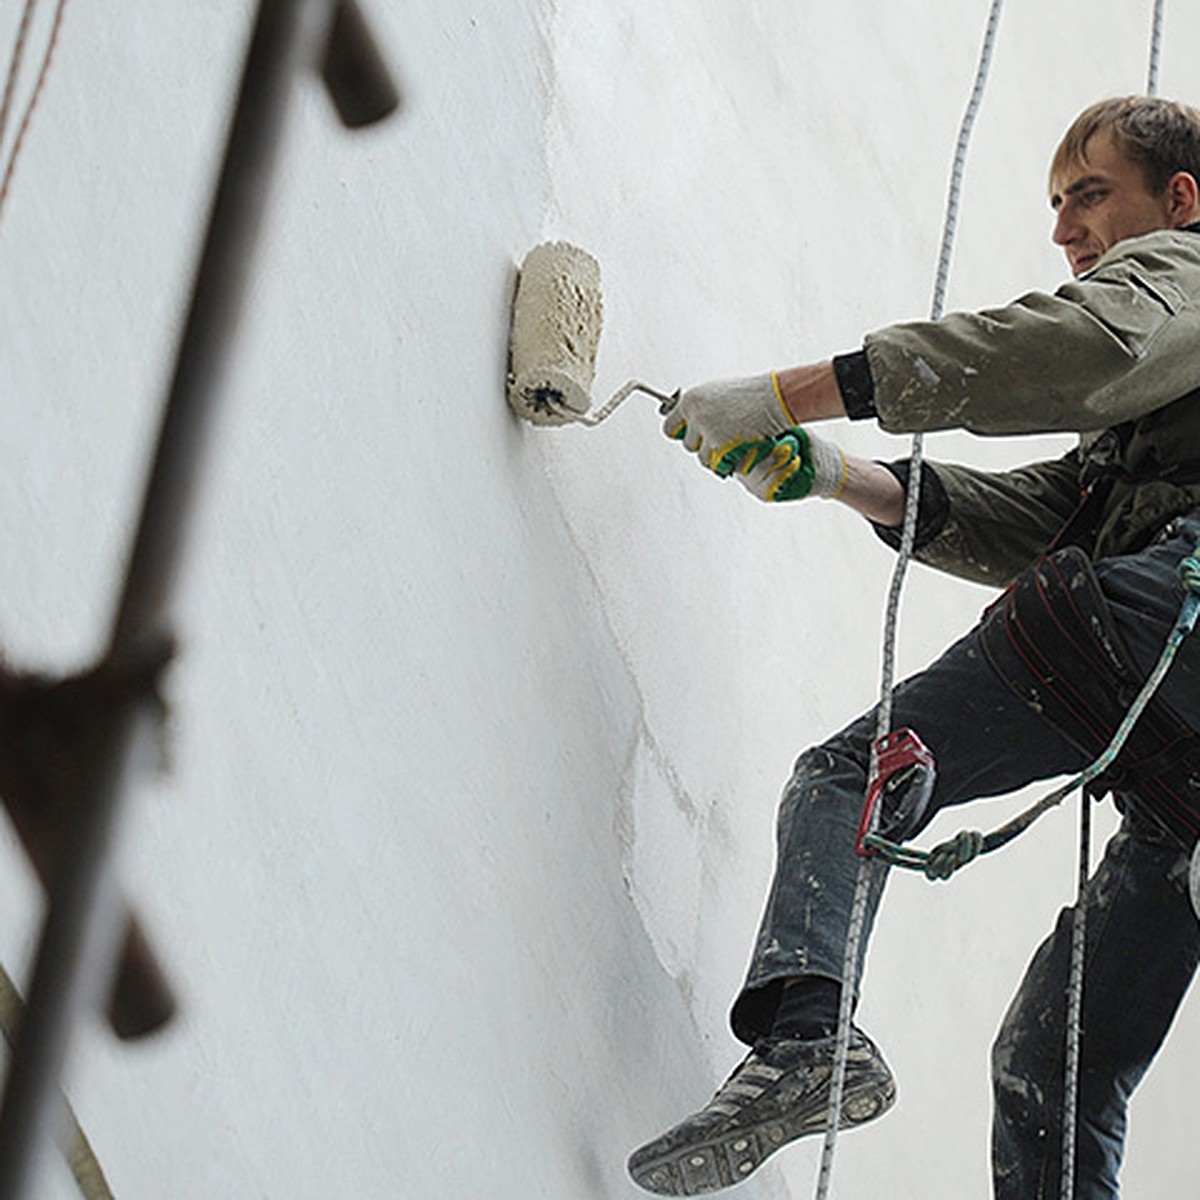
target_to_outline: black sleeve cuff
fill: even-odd
[[[914,548],[920,550],[935,538],[944,528],[950,512],[950,502],[944,487],[935,470],[929,463],[923,462],[921,467],[920,490]],[[878,536],[894,550],[899,550],[902,538],[902,528],[884,526],[871,522]],[[907,491],[912,461],[905,459],[892,463],[881,464],[895,476]]]
[[[874,386],[865,350],[834,356],[832,361],[838,386],[848,418],[852,420],[874,419],[877,415],[874,400]]]

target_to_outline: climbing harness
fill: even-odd
[[[1076,778],[991,835],[968,831],[928,853],[908,850],[878,833],[881,806],[877,802],[903,771],[914,772],[911,787],[932,789],[935,765],[910,729],[889,733],[892,701],[899,598],[915,541],[923,455],[923,435],[913,437],[900,548],[890,587],[885,621],[881,694],[877,709],[877,732],[872,748],[867,797],[856,844],[860,860],[844,953],[841,998],[830,1101],[815,1200],[828,1200],[840,1116],[858,962],[869,894],[878,872],[893,864],[924,870],[931,878],[946,878],[961,865],[1008,842],[1068,794],[1087,785],[1110,769],[1172,662],[1178,646],[1194,626],[1200,606],[1200,548],[1180,566],[1188,593],[1159,661],[1102,754]],[[1060,1200],[1072,1200],[1075,1175],[1075,1151],[1085,937],[1084,891],[1090,875],[1090,813],[1086,789],[1081,805],[1078,892],[1073,914],[1066,1036]],[[966,154],[990,66],[1003,0],[992,0],[974,84],[956,144],[930,320],[942,317]],[[1156,95],[1160,60],[1164,0],[1154,2],[1146,94]],[[1200,907],[1200,861],[1193,860],[1193,899]],[[910,820],[898,820],[888,833],[915,823]],[[911,815],[919,794],[908,800]]]
[[[1158,659],[1102,752],[1083,771],[991,834],[967,830],[927,851],[906,847],[874,831],[861,834],[862,853],[876,854],[888,865],[923,871],[929,879],[944,879],[980,855],[1001,848],[1076,790],[1083,790],[1080,812],[1078,892],[1072,919],[1072,936],[1068,983],[1062,1148],[1061,1200],[1072,1200],[1075,1175],[1075,1152],[1086,929],[1085,891],[1090,875],[1090,786],[1113,770],[1122,751],[1140,741],[1134,763],[1141,763],[1146,776],[1133,767],[1134,778],[1159,806],[1167,806],[1163,824],[1182,838],[1196,835],[1194,811],[1191,827],[1179,824],[1188,814],[1170,811],[1170,804],[1186,794],[1196,774],[1196,735],[1178,726],[1169,715],[1149,708],[1184,639],[1192,633],[1200,616],[1200,543],[1178,566],[1186,594]],[[1192,859],[1189,881],[1193,907],[1200,916],[1200,841]],[[1058,571],[1043,575],[1035,571],[1030,578],[1043,580],[1058,578]],[[1087,561],[1079,550],[1063,555]],[[1059,605],[1058,612],[1070,612],[1069,605]],[[1151,727],[1150,717],[1156,717],[1159,729]]]
[[[830,1099],[815,1200],[828,1200],[844,1089],[859,952],[865,925],[868,897],[882,866],[866,857],[860,860],[844,953],[838,1025],[830,1091]],[[951,172],[931,308],[932,321],[943,315],[967,153],[991,63],[1003,0],[992,0],[972,90],[960,127]],[[915,542],[920,495],[923,437],[919,434],[912,439],[911,463],[900,546],[890,585],[886,611],[880,700],[876,712],[876,748],[889,733],[895,672],[896,637],[900,596]],[[873,750],[871,776],[878,775],[877,752]]]
[[[1200,611],[1200,547],[1199,543],[1193,553],[1180,562],[1179,571],[1186,592],[1177,617],[1155,666],[1132,701],[1104,749],[1085,769],[1011,820],[989,834],[971,830],[965,831],[927,851],[901,845],[899,839],[888,838],[877,832],[865,832],[860,839],[864,853],[876,855],[888,865],[923,872],[930,880],[943,880],[976,858],[1005,846],[1073,792],[1087,788],[1113,768],[1170,667],[1182,642],[1194,630]],[[1045,580],[1049,575],[1044,573],[1031,578]],[[1152,755],[1148,756],[1151,763],[1162,755]]]

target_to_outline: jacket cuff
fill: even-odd
[[[852,420],[862,420],[876,418],[877,412],[874,401],[874,386],[865,349],[833,357],[832,361],[837,383],[848,418]]]
[[[950,515],[950,502],[944,486],[935,469],[927,462],[922,462],[914,550],[921,550],[941,533]],[[899,550],[902,539],[902,527],[886,527],[871,521],[876,534],[892,549]],[[907,492],[912,460],[905,459],[892,463],[881,464],[896,477]]]

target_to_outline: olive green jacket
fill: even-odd
[[[1088,273],[1051,294],[1031,293],[1002,308],[892,326],[869,335],[864,342],[879,423],[887,431],[912,433],[955,428],[987,436],[1072,431],[1081,434],[1080,446],[1058,460],[997,473],[948,464],[930,463],[916,557],[928,564],[978,582],[1006,584],[1044,549],[1078,505],[1084,485],[1097,473],[1114,479],[1084,546],[1095,559],[1140,548],[1171,518],[1200,504],[1200,230],[1159,231],[1118,243]]]

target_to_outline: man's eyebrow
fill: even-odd
[[[1057,192],[1053,193],[1050,199],[1050,207],[1055,210],[1060,207],[1064,198],[1076,195],[1085,190],[1098,184],[1106,185],[1109,181],[1105,176],[1098,174],[1090,174],[1074,182],[1061,193]]]

